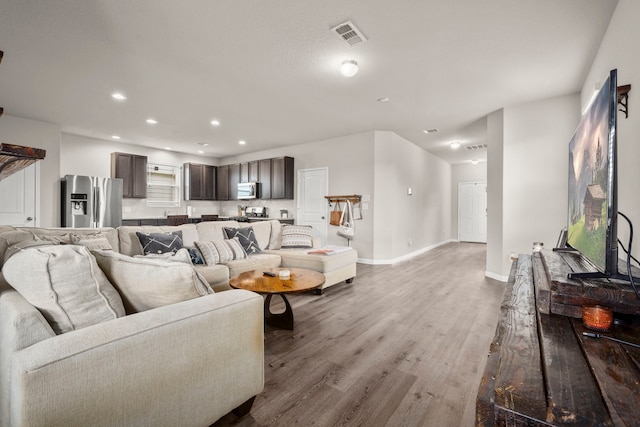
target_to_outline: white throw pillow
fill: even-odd
[[[239,259],[243,259],[248,256],[236,236],[235,238],[222,240],[202,242],[195,242],[195,244],[201,253],[207,266],[213,265]]]
[[[122,297],[127,314],[143,311],[214,293],[207,282],[192,266],[193,265],[156,258],[135,258],[112,251],[94,251],[93,253],[100,267],[118,290]]]
[[[281,248],[285,249],[288,248],[312,248],[312,226],[292,225],[284,225],[282,228],[282,235]]]
[[[89,326],[109,320],[124,316],[125,312],[121,298],[98,266],[95,259],[86,247],[73,245],[53,245],[41,243],[37,246],[30,246],[36,242],[23,242],[23,248],[20,243],[9,249],[13,253],[6,261],[1,271],[7,282],[21,294],[28,302],[41,311],[55,332],[59,334]]]

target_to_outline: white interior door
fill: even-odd
[[[458,237],[459,241],[474,242],[481,242],[486,243],[487,237],[487,182],[461,182],[458,186]]]
[[[38,165],[37,163],[14,173],[0,182],[0,224],[4,225],[21,226],[27,226],[31,227],[36,226],[36,213]]]
[[[313,230],[313,235],[321,240],[323,245],[327,245],[328,222],[327,218],[328,214],[328,205],[327,200],[323,197],[328,194],[328,168],[317,168],[313,169],[298,170],[297,194],[297,206],[296,223],[300,225],[311,225]]]

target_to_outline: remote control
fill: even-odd
[[[262,273],[267,276],[274,277],[276,276],[276,273],[266,271]]]

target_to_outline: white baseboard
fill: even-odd
[[[496,280],[503,282],[507,282],[508,280],[508,276],[506,276],[498,275],[498,274],[487,271],[485,271],[485,276],[490,278]]]
[[[417,256],[425,253],[429,251],[445,244],[458,241],[454,239],[450,239],[426,247],[394,259],[372,259],[358,258],[357,262],[359,263],[373,265],[391,265],[395,264],[399,262],[405,261]]]

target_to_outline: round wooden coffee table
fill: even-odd
[[[323,274],[312,270],[297,268],[271,268],[269,269],[249,271],[241,274],[230,279],[230,287],[238,289],[244,289],[266,295],[264,306],[264,316],[266,324],[272,326],[283,329],[293,330],[294,320],[292,307],[284,294],[304,292],[315,289],[321,286],[325,282],[325,278]],[[272,313],[270,309],[271,299],[274,294],[280,295],[285,303],[285,311],[282,313]],[[290,270],[290,279],[280,279],[278,273],[283,270]],[[275,277],[271,277],[263,273],[268,272],[275,273]]]

